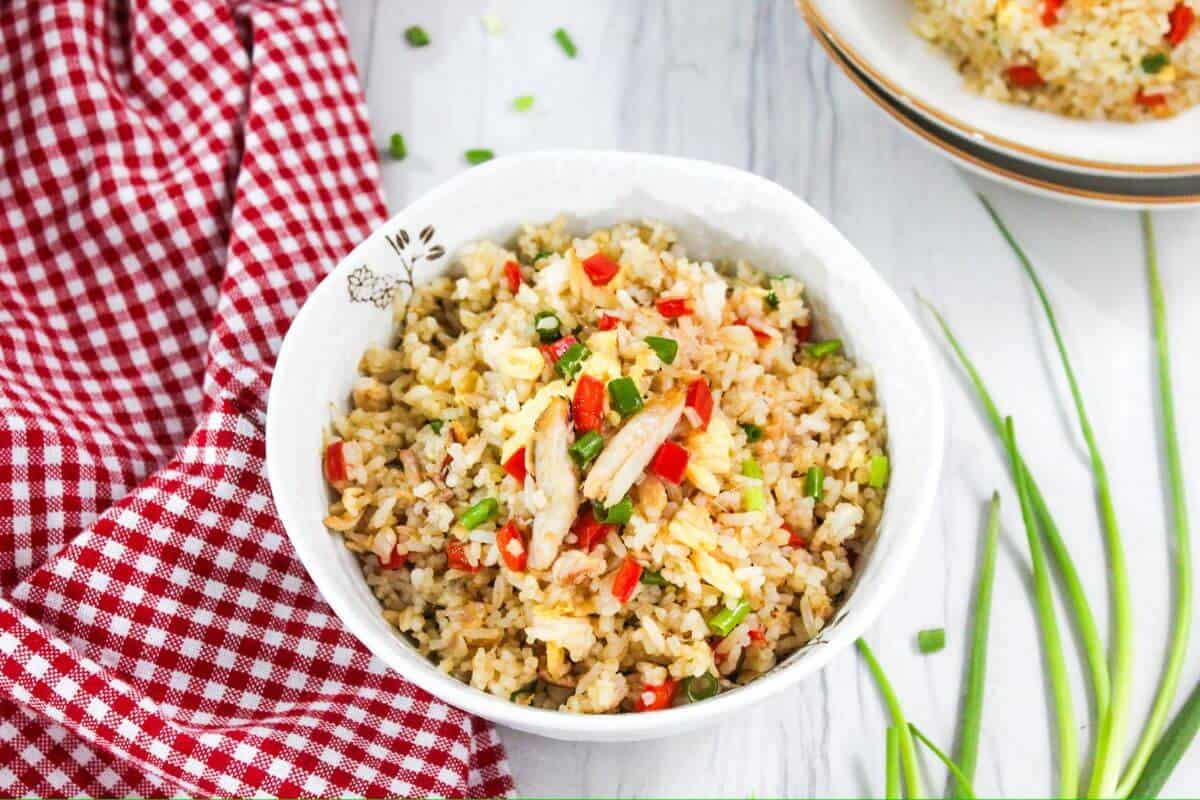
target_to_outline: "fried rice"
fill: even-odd
[[[989,97],[1074,117],[1135,121],[1171,116],[1200,103],[1200,38],[1193,0],[916,0],[915,31],[950,54],[971,89]]]
[[[802,284],[790,277],[767,277],[745,262],[718,264],[691,259],[671,230],[658,223],[620,224],[575,239],[561,220],[522,228],[508,245],[484,241],[463,248],[454,271],[395,297],[396,340],[362,353],[348,413],[335,412],[323,463],[335,496],[325,522],[356,555],[387,620],[439,669],[481,690],[525,705],[583,713],[646,711],[701,699],[754,680],[821,633],[853,578],[856,557],[873,537],[881,515],[888,469],[885,425],[869,371],[851,361],[836,340],[816,341]]]

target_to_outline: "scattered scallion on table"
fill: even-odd
[[[513,106],[514,110],[520,112],[526,112],[531,110],[534,105],[534,97],[531,95],[520,95],[513,99]]]
[[[484,148],[475,148],[465,151],[464,156],[467,162],[472,165],[478,165],[493,159],[495,154],[492,150]]]
[[[896,727],[890,724],[886,730],[885,751],[886,755],[885,770],[885,797],[891,799],[898,799],[902,797],[900,770],[900,760],[899,739]]]
[[[428,34],[419,24],[405,28],[404,37],[410,46],[415,47],[422,47],[426,46],[431,42]]]
[[[402,134],[398,132],[395,132],[390,135],[388,150],[389,155],[393,160],[400,161],[406,158],[407,152],[405,140]]]
[[[941,651],[945,646],[945,628],[937,628],[935,629],[927,629],[919,631],[917,635],[917,643],[919,651],[923,654],[930,654]]]
[[[576,57],[578,52],[577,48],[572,39],[565,29],[559,28],[554,31],[553,37],[567,56],[572,59]]]
[[[923,733],[914,724],[909,723],[908,727],[911,733],[945,765],[958,784],[961,796],[970,800],[976,797],[971,780],[961,771],[960,767],[951,760],[947,754],[938,747]]]
[[[901,763],[909,798],[922,798],[923,791],[917,763],[913,738],[898,698],[874,653],[865,640],[860,638],[856,643],[873,676],[890,714],[892,725],[896,731]]]

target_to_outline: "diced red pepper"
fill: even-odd
[[[670,707],[676,691],[677,681],[668,677],[662,684],[643,684],[640,691],[635,699],[634,708],[636,712],[663,710]]]
[[[582,261],[582,267],[593,285],[600,286],[608,284],[618,273],[620,268],[618,263],[612,259],[600,253],[597,253]]]
[[[394,546],[387,559],[380,559],[380,566],[384,569],[392,570],[403,567],[407,562],[407,554],[399,552]]]
[[[651,471],[656,475],[672,483],[678,484],[682,482],[689,458],[689,453],[685,448],[673,442],[667,441],[660,446],[650,465]]]
[[[614,316],[605,314],[602,315],[597,324],[598,329],[602,331],[609,331],[615,329],[619,323],[619,319]]]
[[[331,484],[341,483],[347,480],[347,475],[343,449],[344,441],[339,439],[330,443],[326,449],[324,457],[324,470],[326,478]]]
[[[513,477],[519,484],[524,485],[527,473],[526,458],[526,448],[522,447],[517,451],[504,463],[503,467],[506,473]]]
[[[456,539],[450,539],[446,545],[446,550],[449,567],[466,572],[475,573],[481,569],[480,564],[472,565],[467,556],[465,543]]]
[[[770,342],[772,338],[770,334],[751,324],[748,320],[739,318],[734,323],[738,325],[743,325],[749,328],[753,333],[757,342],[761,345]]]
[[[571,346],[578,343],[577,337],[569,334],[550,344],[541,345],[541,350],[551,365],[554,365]]]
[[[1134,99],[1136,103],[1146,108],[1153,108],[1162,106],[1167,103],[1167,95],[1162,93],[1154,94],[1147,94],[1140,87]]]
[[[1058,22],[1060,9],[1065,4],[1065,0],[1044,0],[1042,16],[1041,18],[1043,25],[1049,27],[1054,25]]]
[[[789,537],[788,546],[802,548],[807,548],[807,542],[794,531],[790,526],[785,523],[781,527],[789,533]]]
[[[748,635],[751,642],[760,644],[766,641],[765,633],[761,629],[756,627],[749,630]]]
[[[686,398],[686,405],[694,410],[700,420],[699,430],[706,430],[711,419],[714,403],[707,380],[701,377],[689,385]]]
[[[1165,40],[1173,47],[1178,45],[1188,36],[1196,17],[1195,11],[1185,3],[1179,2],[1173,7],[1168,16],[1170,26]]]
[[[511,520],[497,532],[496,541],[502,559],[509,569],[518,572],[525,571],[528,553],[523,534],[514,521]]]
[[[1029,65],[1012,65],[1005,71],[1009,82],[1019,88],[1032,88],[1043,85],[1045,82],[1035,66]]]
[[[522,276],[518,262],[509,260],[505,263],[504,268],[505,277],[510,291],[514,294],[518,292],[522,282]]]
[[[574,425],[577,431],[599,431],[602,425],[604,408],[605,386],[603,382],[589,375],[582,375],[578,380],[573,400],[572,411]]]
[[[586,552],[605,540],[610,532],[618,529],[615,524],[602,523],[596,519],[592,506],[588,504],[578,513],[572,529],[575,534],[577,546]]]
[[[793,330],[799,344],[807,343],[811,339],[812,333],[812,327],[811,322],[806,322],[802,323],[793,323]]]
[[[676,318],[693,314],[692,305],[690,300],[686,298],[661,298],[656,301],[656,306],[659,312],[663,317],[670,318]]]
[[[616,572],[612,586],[612,594],[619,602],[624,603],[630,599],[638,585],[643,569],[641,565],[630,556],[626,557]]]

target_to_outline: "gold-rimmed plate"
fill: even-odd
[[[810,24],[822,32],[850,62],[882,92],[935,125],[977,143],[980,147],[1034,164],[1087,174],[1150,178],[1200,174],[1200,108],[1195,108],[1169,119],[1132,123],[1074,119],[984,97],[968,89],[949,58],[916,35],[911,26],[913,7],[911,0],[796,0]]]
[[[889,95],[840,51],[826,35],[809,19],[816,40],[843,71],[867,96],[905,130],[923,143],[968,171],[1025,191],[1062,200],[1109,208],[1183,208],[1200,206],[1200,175],[1162,176],[1119,176],[1081,173],[1030,162],[990,150],[972,139],[941,128]]]

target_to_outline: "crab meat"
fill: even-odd
[[[619,502],[642,475],[654,456],[659,446],[669,437],[679,420],[685,404],[685,393],[676,390],[648,405],[627,423],[608,443],[592,467],[583,487],[583,493],[589,500],[601,500],[606,507]]]
[[[568,450],[570,443],[569,405],[565,399],[555,397],[538,420],[533,441],[533,474],[535,485],[545,498],[545,506],[535,515],[532,527],[528,565],[533,570],[547,570],[554,561],[561,545],[575,518],[579,503],[577,474]]]
[[[589,553],[576,549],[568,549],[560,555],[554,563],[550,573],[555,583],[564,586],[579,584],[598,576],[604,572],[606,565],[605,559],[601,553]]]

